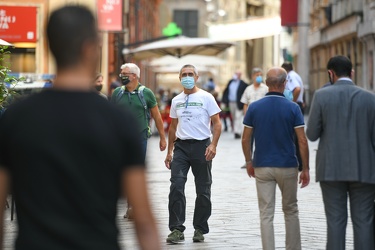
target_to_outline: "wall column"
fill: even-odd
[[[309,75],[309,54],[310,54],[308,46],[308,42],[309,20],[309,0],[299,0],[298,25],[298,73],[301,77],[304,85],[305,100],[304,100],[307,107],[310,103],[310,96]]]

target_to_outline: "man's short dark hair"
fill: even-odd
[[[352,64],[349,58],[345,56],[340,55],[338,56],[331,57],[327,64],[327,70],[332,70],[337,76],[338,77],[346,77],[344,76],[350,77],[352,72]]]
[[[94,16],[87,8],[80,6],[65,6],[53,12],[48,20],[47,29],[47,35],[50,49],[56,60],[57,68],[65,68],[77,64],[81,55],[82,49],[86,42],[94,42],[98,40],[98,35],[96,23]]]
[[[283,68],[288,72],[293,70],[293,66],[291,62],[287,61],[286,61],[280,66]]]

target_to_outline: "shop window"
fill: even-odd
[[[23,49],[25,48],[16,48],[11,50],[10,63],[12,72],[36,73],[36,65],[35,63],[36,59],[35,54],[35,49],[33,48]]]
[[[196,10],[174,10],[173,15],[173,21],[182,29],[182,33],[184,36],[191,37],[198,37],[198,11]]]

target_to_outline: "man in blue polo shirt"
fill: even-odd
[[[252,103],[249,107],[243,122],[245,126],[242,138],[242,147],[246,162],[248,175],[256,178],[256,183],[261,224],[261,234],[263,249],[275,249],[273,221],[275,205],[275,197],[276,185],[278,185],[282,194],[282,207],[285,219],[286,237],[286,249],[293,250],[301,249],[301,242],[297,200],[298,164],[294,139],[295,134],[297,136],[303,164],[303,169],[300,175],[299,183],[302,183],[301,188],[307,186],[310,180],[309,171],[309,165],[308,145],[304,130],[304,121],[303,116],[299,107],[296,103],[291,102],[284,97],[283,93],[286,81],[287,73],[283,68],[276,67],[270,69],[267,73],[266,83],[269,88],[269,91],[264,98]],[[255,142],[254,159],[252,156],[252,152],[250,148],[251,135],[254,134]]]

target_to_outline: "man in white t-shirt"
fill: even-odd
[[[292,91],[293,98],[293,102],[296,102],[299,106],[302,113],[303,115],[304,113],[304,107],[303,96],[304,88],[302,80],[300,76],[293,70],[293,66],[291,62],[285,61],[282,65],[281,67],[285,69],[287,72],[287,76],[285,89],[290,91],[291,93]],[[303,166],[302,165],[302,161],[299,149],[297,137],[295,137],[296,153],[297,158],[299,163],[299,171],[302,171]]]
[[[245,89],[245,91],[242,96],[241,101],[244,105],[243,110],[245,116],[248,107],[251,103],[258,100],[262,98],[268,93],[268,89],[267,85],[263,83],[262,73],[262,69],[256,67],[252,69],[252,74],[251,76],[252,84]]]
[[[263,83],[262,73],[262,69],[261,69],[257,67],[252,69],[252,70],[251,78],[252,84],[246,88],[241,98],[241,101],[244,105],[243,110],[245,116],[248,108],[248,107],[251,103],[256,101],[262,98],[268,93],[268,89],[267,85]],[[252,136],[251,141],[251,150],[253,150],[253,146],[254,140]],[[240,167],[242,168],[246,168],[246,164]]]
[[[292,92],[293,96],[293,101],[297,103],[300,107],[302,114],[304,114],[303,109],[304,104],[303,100],[304,86],[301,78],[298,73],[297,73],[293,70],[293,66],[291,62],[287,61],[283,63],[281,67],[285,69],[287,72],[287,78],[286,89],[287,89]]]
[[[209,227],[207,222],[211,214],[211,191],[212,177],[211,173],[212,161],[216,154],[216,149],[221,132],[221,124],[219,114],[221,110],[218,106],[213,96],[209,93],[200,89],[195,85],[199,77],[196,68],[192,65],[184,65],[180,71],[179,78],[184,89],[184,91],[172,99],[172,103],[170,111],[171,123],[168,136],[168,150],[165,162],[166,167],[171,170],[171,181],[169,197],[169,228],[171,232],[166,239],[167,243],[175,244],[184,241],[185,219],[186,205],[186,201],[184,193],[185,185],[190,166],[195,177],[196,197],[193,224],[195,230],[193,238],[193,242],[201,242],[205,240],[203,234],[209,233]],[[213,129],[211,133],[211,121]]]

